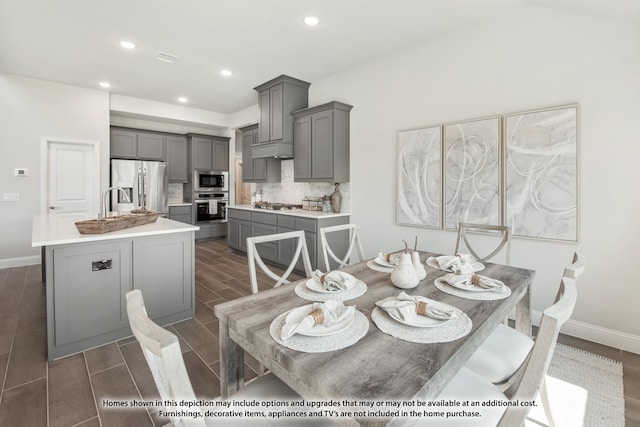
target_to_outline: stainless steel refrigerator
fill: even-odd
[[[168,214],[168,187],[167,166],[165,162],[149,161],[127,160],[111,160],[111,186],[115,186],[123,188],[128,194],[136,210],[145,207],[150,211],[157,212],[166,217]],[[112,210],[116,210],[117,203],[127,203],[121,191],[112,191],[111,200]]]

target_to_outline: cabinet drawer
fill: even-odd
[[[266,213],[260,212],[252,212],[252,221],[255,222],[265,224],[273,225],[277,225],[278,221],[277,214]]]
[[[303,230],[315,233],[316,232],[317,220],[313,219],[303,218],[295,218],[295,228],[299,230]]]
[[[278,226],[292,228],[290,229],[295,229],[295,218],[291,216],[285,215],[278,215]]]
[[[238,219],[245,221],[251,221],[251,212],[249,211],[239,210],[238,213]]]
[[[191,215],[191,206],[189,205],[187,206],[169,206],[169,214],[170,216],[175,215]]]
[[[228,219],[235,219],[239,218],[239,211],[235,209],[228,208],[227,211],[227,215]]]

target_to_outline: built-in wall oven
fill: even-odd
[[[196,170],[194,173],[194,190],[200,192],[228,192],[228,171],[212,171]]]
[[[228,193],[205,193],[199,192],[194,194],[194,205],[196,217],[196,223],[217,222],[227,222],[227,215]]]

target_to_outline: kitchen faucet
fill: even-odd
[[[107,197],[113,189],[118,190],[122,192],[127,203],[132,203],[128,194],[124,189],[120,187],[115,186],[113,187],[109,187],[104,193],[101,200],[102,204],[99,214],[98,213],[98,218],[107,218],[108,214],[107,207]]]

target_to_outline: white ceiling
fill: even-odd
[[[257,95],[252,88],[283,73],[311,82],[447,31],[454,31],[472,23],[508,14],[515,9],[540,6],[598,15],[640,24],[640,1],[632,0],[227,0],[0,0],[0,72],[93,88],[101,81],[110,81],[112,93],[168,103],[178,103],[177,98],[183,95],[189,99],[188,106],[223,113],[232,113],[256,103]],[[181,58],[173,64],[161,62],[153,58],[160,51],[176,55]],[[302,21],[307,14],[317,16],[321,22],[315,27],[307,27]],[[130,40],[138,46],[129,52],[120,47],[120,40]],[[218,73],[225,67],[235,72],[232,77],[223,77]]]

